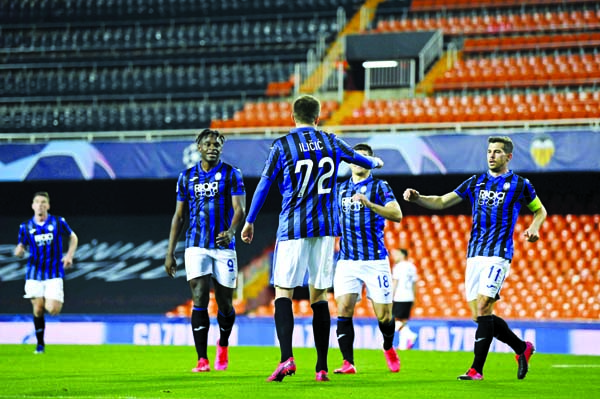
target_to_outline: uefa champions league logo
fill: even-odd
[[[106,175],[109,179],[115,179],[116,175],[112,167],[101,152],[90,143],[81,141],[53,141],[44,146],[42,150],[34,154],[6,163],[0,162],[0,175],[3,181],[22,181],[27,180],[31,173],[37,167],[39,170],[39,164],[49,158],[55,158],[58,160],[51,171],[46,168],[46,173],[52,174],[54,178],[64,177],[65,178],[74,178],[70,175],[62,175],[64,167],[67,163],[73,163],[83,179],[88,180],[95,178],[96,171],[100,168]]]
[[[186,147],[183,151],[183,159],[182,157],[183,162],[186,166],[186,168],[190,168],[199,162],[201,159],[200,153],[198,151],[197,144],[193,143]]]

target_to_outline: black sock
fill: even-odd
[[[477,321],[478,325],[475,336],[474,353],[474,359],[471,367],[481,374],[483,374],[483,369],[489,350],[492,341],[494,337],[494,322],[492,314],[487,316],[478,316]]]
[[[208,332],[210,327],[210,323],[207,309],[205,308],[193,307],[191,319],[191,324],[193,332],[193,336],[197,354],[198,355],[198,359],[203,358],[208,359],[207,352],[207,346]]]
[[[495,337],[502,342],[510,346],[516,354],[521,354],[525,351],[526,347],[526,343],[515,335],[514,333],[503,319],[494,315],[492,315],[494,322],[494,329]]]
[[[43,314],[42,316],[38,317],[34,316],[33,319],[35,331],[36,336],[38,345],[45,345],[44,339],[45,325],[45,318]]]
[[[395,333],[395,321],[391,320],[389,323],[385,324],[381,322],[378,323],[381,332],[384,340],[383,345],[383,349],[387,351],[388,350],[393,347],[393,341]]]
[[[328,371],[328,364],[327,360],[329,345],[331,322],[329,310],[329,306],[327,301],[319,301],[311,305],[313,312],[313,319],[312,321],[313,333],[317,355],[316,372],[323,371]]]
[[[279,341],[281,354],[281,362],[285,362],[288,358],[293,357],[292,343],[294,324],[294,318],[292,308],[292,302],[290,298],[281,297],[275,300],[275,312],[274,317],[277,335]]]
[[[337,324],[337,330],[336,332],[340,350],[344,359],[354,365],[353,349],[353,345],[355,337],[355,334],[352,317],[348,318],[344,317],[338,317]]]
[[[235,310],[233,308],[230,314],[226,316],[219,311],[217,315],[217,321],[219,325],[220,329],[220,333],[219,346],[224,347],[228,346],[228,341],[232,331],[232,328],[234,324],[236,316]]]

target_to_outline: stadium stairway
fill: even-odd
[[[462,52],[458,50],[455,60],[453,58],[449,51],[445,51],[440,58],[431,68],[424,77],[417,85],[415,89],[416,94],[432,95],[434,91],[434,85],[436,80],[441,77],[453,67],[455,61],[458,60],[462,58]]]
[[[366,0],[359,10],[353,16],[340,33],[334,42],[329,48],[326,55],[323,60],[313,73],[302,82],[300,88],[300,93],[313,93],[318,90],[325,80],[327,80],[322,78],[335,72],[335,68],[340,59],[343,55],[344,48],[343,37],[350,34],[360,33],[363,30],[362,23],[370,24],[375,15],[374,11],[383,0]]]
[[[325,122],[324,126],[337,126],[341,125],[344,120],[352,114],[354,110],[360,108],[364,100],[364,91],[345,91],[344,101],[340,105],[338,109],[332,113],[331,117]]]

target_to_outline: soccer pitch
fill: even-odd
[[[341,365],[341,356],[338,349],[329,349],[330,382],[316,382],[314,366],[316,357],[314,349],[295,349],[294,353],[298,369],[296,375],[287,377],[281,383],[264,381],[277,366],[280,351],[275,347],[231,347],[228,371],[212,371],[208,373],[190,373],[191,368],[195,366],[195,352],[193,347],[108,345],[100,346],[49,345],[44,355],[32,355],[34,345],[0,345],[1,398],[237,398],[258,399],[278,398],[342,398],[379,399],[388,397],[409,398],[589,398],[600,397],[600,356],[553,355],[537,353],[531,358],[530,371],[525,380],[516,380],[517,366],[513,355],[504,353],[490,353],[485,368],[483,381],[459,381],[455,378],[467,370],[472,360],[472,354],[464,352],[400,351],[402,366],[400,373],[389,373],[382,352],[377,350],[355,350],[355,360],[358,373],[354,375],[334,375],[333,370]],[[209,358],[213,367],[215,350],[213,345],[209,350]]]

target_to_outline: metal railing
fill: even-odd
[[[443,34],[441,30],[437,30],[436,32],[425,45],[419,53],[419,67],[418,80],[421,81],[424,77],[426,68],[434,62],[443,52]]]
[[[415,59],[405,59],[401,60],[395,60],[397,66],[385,67],[365,67],[365,100],[370,99],[371,95],[370,93],[372,89],[395,88],[400,88],[402,87],[409,88],[411,93],[414,93],[415,83]]]

